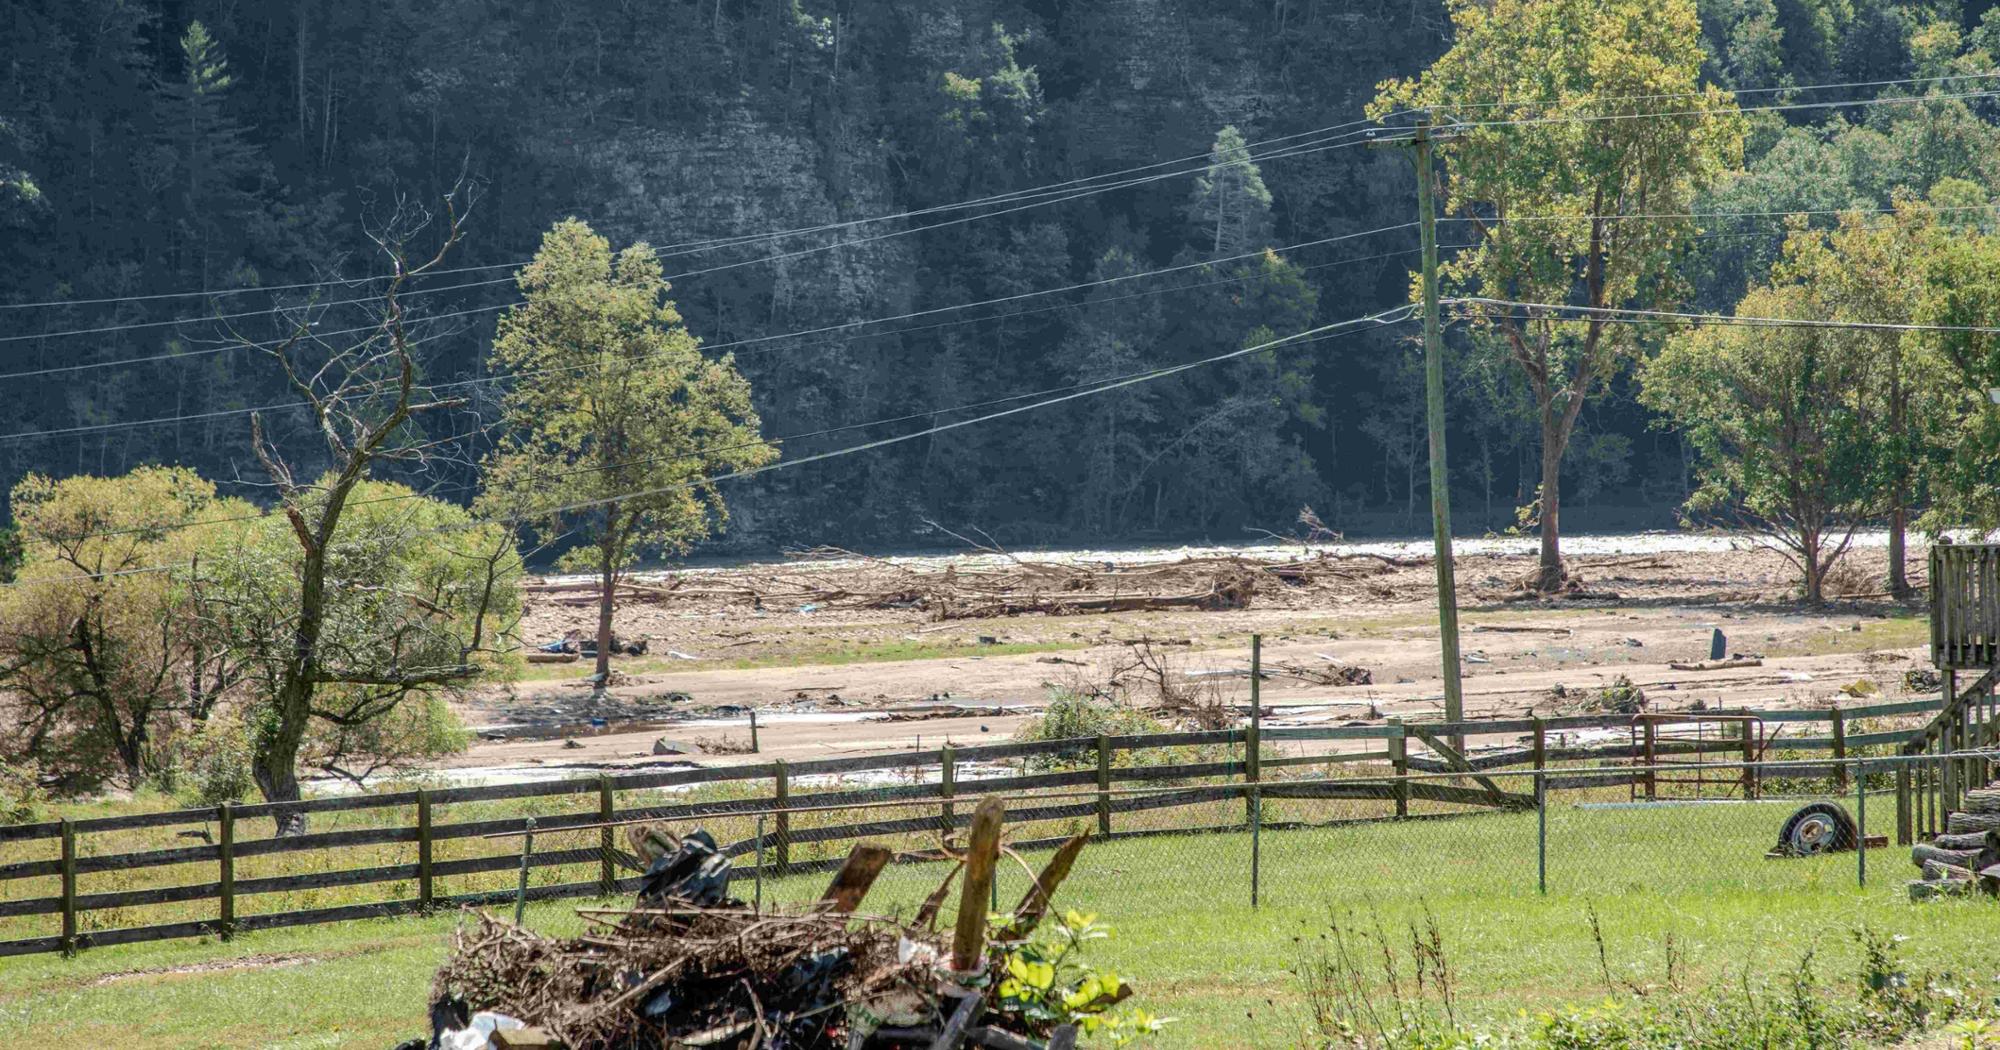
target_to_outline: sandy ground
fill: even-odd
[[[1340,724],[1442,715],[1442,688],[1432,566],[1370,564],[1366,574],[1261,590],[1247,609],[995,618],[939,622],[918,610],[801,609],[795,604],[711,597],[627,603],[615,621],[621,636],[647,638],[650,655],[616,660],[619,681],[605,697],[592,699],[588,663],[534,666],[529,679],[476,696],[460,713],[483,737],[446,772],[463,780],[537,779],[586,771],[821,757],[1004,741],[1045,703],[1052,688],[1102,682],[1133,662],[1137,639],[1150,639],[1183,680],[1247,710],[1248,636],[1262,634],[1264,666],[1280,673],[1262,687],[1268,725]],[[1796,573],[1779,555],[1731,537],[1646,535],[1577,542],[1571,570],[1616,600],[1506,601],[1512,583],[1533,564],[1518,541],[1472,545],[1457,561],[1467,717],[1575,713],[1621,674],[1645,691],[1654,711],[1706,706],[1828,706],[1927,696],[1904,689],[1904,671],[1928,665],[1923,608],[1869,595],[1810,610],[1792,599]],[[545,595],[532,598],[522,635],[534,642],[594,624],[594,608],[556,603]],[[836,571],[840,566],[762,565],[693,573],[707,589]],[[1763,658],[1760,668],[1677,672],[1667,664],[1705,657],[1713,628],[1725,631],[1731,651]],[[1887,563],[1879,544],[1865,543],[1852,556],[1851,590],[1877,590]],[[1337,664],[1367,668],[1373,684],[1329,687],[1283,673],[1286,667],[1322,671]],[[1185,552],[1087,552],[1084,561],[1169,561]],[[749,744],[748,711],[758,711],[760,755],[716,753]],[[1864,677],[1882,687],[1864,701],[1837,690]],[[705,753],[656,756],[653,743],[662,737]],[[1381,545],[1373,553],[1415,556],[1423,547]],[[1921,584],[1922,548],[1910,560]]]

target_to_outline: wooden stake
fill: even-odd
[[[966,872],[954,931],[952,960],[954,969],[961,973],[973,972],[983,964],[987,913],[992,890],[1000,838],[1005,817],[1005,806],[999,797],[989,796],[981,801],[973,816],[966,860]]]

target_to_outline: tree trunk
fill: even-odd
[[[1804,598],[1807,603],[1816,606],[1824,603],[1824,581],[1825,569],[1821,561],[1821,538],[1817,531],[1807,529],[1801,536],[1802,559],[1804,566]]]
[[[1909,461],[1903,453],[1907,439],[1905,404],[1906,398],[1902,383],[1900,343],[1896,342],[1889,347],[1890,386],[1889,397],[1890,430],[1897,452],[1892,468],[1894,473],[1891,489],[1891,518],[1890,522],[1888,586],[1893,596],[1900,599],[1908,596],[1911,590],[1906,569],[1906,536],[1909,498],[1908,487]]]
[[[1540,543],[1538,565],[1534,582],[1536,590],[1551,591],[1560,587],[1567,578],[1560,552],[1561,465],[1569,430],[1562,411],[1552,402],[1542,410],[1542,441],[1539,531]]]
[[[253,778],[263,798],[272,803],[297,802],[302,796],[297,770],[297,756],[301,741],[298,734],[284,732],[281,727],[257,749],[253,761]],[[285,837],[302,834],[306,831],[306,814],[282,805],[273,811],[274,837]]]
[[[1893,597],[1906,598],[1911,592],[1906,565],[1906,536],[1908,512],[1903,482],[1899,480],[1893,487],[1888,548],[1889,568],[1888,585]]]
[[[599,545],[600,594],[599,599],[595,671],[598,681],[597,691],[600,695],[608,688],[614,612],[614,595],[616,583],[618,507],[607,507],[603,533]]]
[[[599,692],[608,686],[613,629],[615,574],[608,558],[601,563],[600,590],[596,639],[596,652],[595,673],[599,680]]]

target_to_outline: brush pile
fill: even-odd
[[[857,907],[892,855],[878,846],[857,846],[816,905],[781,910],[755,909],[727,896],[729,859],[701,831],[680,839],[648,829],[646,837],[676,848],[653,857],[634,908],[580,910],[591,931],[568,940],[545,937],[481,913],[458,931],[432,989],[433,1038],[407,1047],[530,1047],[575,1050],[666,1050],[689,1047],[771,1050],[918,1050],[971,1047],[1036,1050],[1074,1046],[1076,1018],[1035,1014],[1008,1006],[1010,954],[1022,949],[1083,844],[1081,835],[1058,851],[1004,927],[988,932],[985,902],[999,852],[1003,808],[991,798],[974,815],[969,848],[954,851],[960,862],[910,921],[860,913]],[[941,935],[931,927],[959,874],[964,873],[961,922]],[[1130,993],[1122,987],[1098,1008],[1110,1007]]]

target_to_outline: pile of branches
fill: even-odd
[[[1004,808],[990,797],[975,811],[968,847],[946,846],[959,861],[910,921],[863,914],[857,908],[893,853],[875,845],[857,845],[819,902],[806,908],[760,910],[728,897],[729,857],[704,831],[677,838],[655,824],[631,839],[651,861],[635,907],[578,909],[592,930],[568,940],[546,937],[484,914],[459,929],[432,988],[433,1038],[406,1047],[449,1046],[482,1016],[527,1026],[494,1034],[491,1046],[561,1047],[570,1050],[666,1050],[688,1046],[749,1050],[922,1050],[985,1047],[995,1050],[1057,1050],[1075,1045],[1075,1025],[1001,1008],[1010,951],[1031,935],[1086,839],[1079,835],[1056,852],[1005,925],[989,934],[987,900],[1000,845]],[[963,874],[957,927],[941,934],[932,928],[959,875]]]

